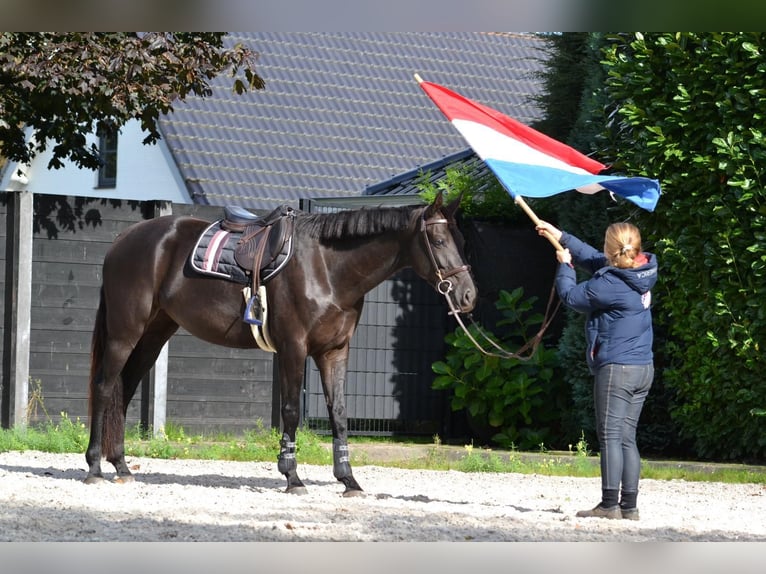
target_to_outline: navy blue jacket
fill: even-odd
[[[570,234],[562,232],[560,244],[569,249],[574,262],[592,274],[591,279],[577,284],[575,270],[567,264],[560,264],[557,271],[556,288],[561,299],[570,308],[586,314],[587,361],[589,369],[593,373],[605,364],[645,365],[653,362],[653,333],[651,311],[651,290],[657,280],[658,267],[656,257],[650,253],[643,253],[647,261],[638,268],[622,269],[609,265],[604,254]]]

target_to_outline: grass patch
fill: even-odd
[[[201,434],[188,436],[180,426],[168,424],[161,436],[146,438],[139,426],[126,433],[125,449],[127,455],[171,459],[175,458],[186,459],[245,461],[276,461],[280,446],[281,432],[276,429],[265,429],[260,421],[257,426],[240,436],[221,433],[211,436]],[[322,445],[326,440],[309,431],[298,429],[296,436],[296,455],[300,462],[307,464],[332,464],[332,454]]]
[[[0,433],[0,452],[12,451],[36,450],[54,453],[61,453],[84,452],[88,442],[88,431],[83,423],[78,420],[72,421],[63,412],[59,424],[48,422],[39,427],[14,428],[9,430],[3,429]]]
[[[766,484],[766,468],[762,471],[746,468],[738,468],[734,465],[728,466],[707,465],[703,464],[697,469],[682,465],[668,466],[664,463],[657,463],[647,462],[642,467],[642,478],[649,478],[659,480],[684,480],[692,482],[700,482],[745,483]]]
[[[391,438],[354,437],[350,438],[352,465],[375,465],[409,469],[452,470],[471,473],[517,473],[556,476],[595,477],[600,475],[598,457],[591,454],[583,440],[568,452],[550,453],[541,448],[539,452],[497,451],[467,445],[460,447],[444,446],[437,435],[430,442],[419,440],[395,440]],[[188,435],[179,425],[168,424],[160,436],[148,437],[138,426],[127,429],[125,443],[126,455],[165,459],[192,459],[272,462],[277,461],[281,432],[276,429],[266,429],[261,423],[243,435],[234,436],[225,433]],[[0,452],[34,450],[57,453],[84,453],[89,439],[89,429],[79,420],[72,421],[63,412],[57,425],[50,422],[34,427],[19,429],[0,429]],[[642,478],[663,480],[712,481],[718,482],[766,484],[766,468],[731,465],[679,464],[644,460],[642,467]],[[331,438],[299,427],[296,438],[298,464],[332,465]],[[402,457],[396,460],[379,460],[364,450],[365,445],[402,445],[420,449],[423,455]]]
[[[470,473],[509,473],[536,474],[556,476],[599,477],[598,459],[581,457],[539,456],[529,456],[533,453],[496,451],[489,449],[477,449],[470,445],[465,445],[461,451],[450,450],[440,445],[434,445],[428,448],[425,456],[402,461],[375,463],[380,465],[400,468],[442,470],[452,470]],[[361,464],[357,458],[356,464]]]

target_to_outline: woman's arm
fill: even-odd
[[[607,260],[603,252],[597,250],[573,235],[563,232],[560,241],[571,253],[573,259],[576,264],[582,267],[591,274],[608,264]]]

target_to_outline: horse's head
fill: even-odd
[[[464,238],[457,226],[455,215],[458,209],[461,196],[444,206],[441,191],[431,204],[425,207],[422,211],[417,224],[420,229],[418,247],[413,255],[413,269],[422,277],[431,283],[448,300],[451,310],[466,313],[471,311],[475,306],[478,294],[470,270],[470,266],[466,263],[464,255]]]

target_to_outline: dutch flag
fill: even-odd
[[[416,75],[421,87],[491,170],[514,199],[518,196],[541,198],[572,190],[592,194],[605,189],[634,203],[645,210],[654,211],[659,198],[660,186],[658,181],[650,178],[598,175],[606,166],[568,146],[492,109],[433,83],[423,81]]]

